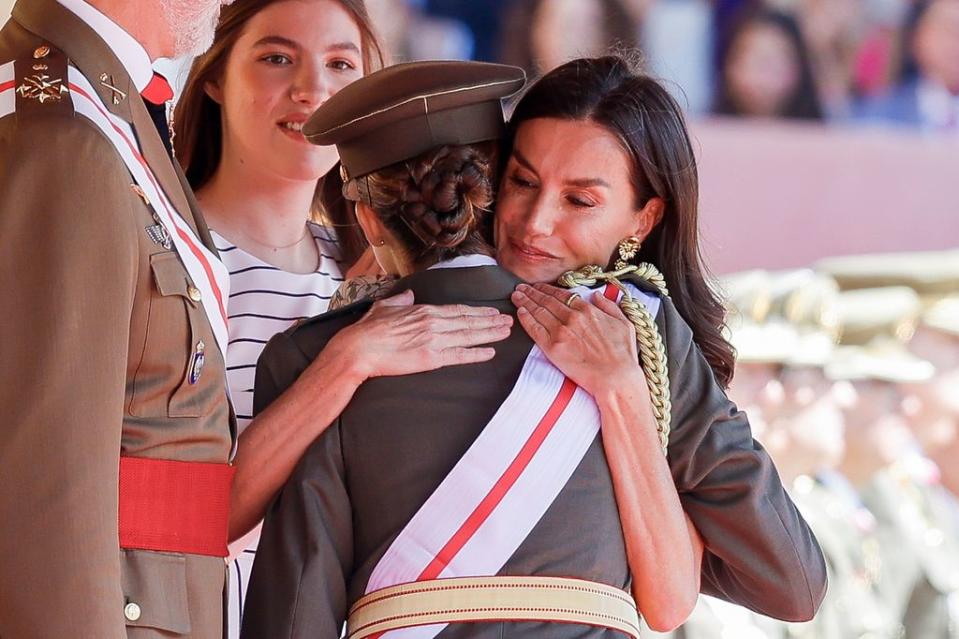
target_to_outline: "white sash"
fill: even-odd
[[[87,79],[74,67],[68,66],[68,84],[75,111],[88,119],[107,137],[122,159],[136,184],[144,191],[161,223],[169,234],[178,255],[195,286],[200,290],[203,300],[201,304],[210,322],[220,350],[225,355],[228,341],[227,315],[225,306],[229,293],[229,275],[226,268],[213,253],[208,250],[174,207],[141,154],[136,136],[128,123],[108,111]],[[14,62],[0,66],[0,118],[15,112],[15,85]]]
[[[600,414],[594,400],[550,363],[538,347],[533,346],[513,390],[466,453],[393,542],[371,574],[365,593],[408,582],[441,578],[496,575],[523,542],[553,502],[583,458],[600,429]],[[446,626],[441,624],[406,628],[385,633],[390,639],[432,639]],[[641,300],[655,317],[659,307],[659,298],[642,292],[627,283],[634,298]],[[574,290],[587,299],[595,292],[583,287]],[[617,288],[607,287],[608,295],[619,297]]]

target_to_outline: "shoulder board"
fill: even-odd
[[[73,105],[68,86],[67,74],[68,60],[64,53],[50,44],[38,40],[36,47],[17,58],[13,62],[0,66],[0,101],[7,109],[11,108],[19,115],[28,115],[34,113],[73,113]],[[11,90],[14,100],[3,99],[3,94]],[[4,111],[0,115],[8,115]]]
[[[634,286],[641,291],[652,295],[658,298],[662,296],[661,290],[653,283],[644,278],[632,273],[630,273],[621,278],[624,281]]]

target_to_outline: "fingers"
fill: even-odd
[[[517,318],[523,328],[530,337],[541,349],[546,350],[550,342],[550,335],[548,329],[524,307],[520,306],[517,312]]]
[[[514,293],[514,297],[518,297],[524,307],[536,316],[536,306],[545,309],[558,320],[562,321],[567,319],[573,312],[565,303],[572,293],[549,286],[539,284],[532,286],[520,284]]]
[[[628,320],[622,311],[617,302],[611,300],[604,295],[602,291],[596,291],[591,295],[591,300],[594,306],[611,317],[621,320]]]
[[[385,298],[374,303],[373,307],[384,306],[411,306],[414,301],[414,295],[412,291],[408,289],[390,297]]]
[[[483,328],[471,329],[462,328],[458,330],[442,331],[434,331],[430,338],[437,347],[444,349],[462,347],[470,347],[494,343],[506,339],[510,334],[510,327],[512,323],[512,317],[505,316],[510,322],[505,323],[498,320]]]
[[[455,365],[478,363],[488,361],[495,356],[495,350],[489,347],[473,348],[454,347],[445,349],[440,352],[436,368]]]
[[[486,317],[500,315],[500,311],[492,307],[463,305],[463,304],[432,306],[430,308],[437,316],[445,318],[470,317]]]

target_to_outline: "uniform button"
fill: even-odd
[[[134,622],[140,619],[141,615],[141,608],[137,603],[131,602],[126,604],[124,608],[124,614],[127,620]]]
[[[190,285],[187,291],[189,298],[194,302],[200,302],[202,298],[200,290],[194,286]]]
[[[33,57],[36,59],[40,59],[44,58],[48,56],[50,52],[50,48],[46,45],[41,45],[34,50]]]

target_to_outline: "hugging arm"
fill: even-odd
[[[275,335],[266,348],[257,369],[254,398],[254,420],[240,436],[235,460],[236,472],[231,496],[230,541],[242,538],[263,516],[267,505],[292,472],[304,451],[342,412],[361,383],[371,377],[421,372],[451,365],[467,364],[491,359],[496,352],[490,347],[479,346],[507,338],[512,318],[489,307],[413,305],[413,294],[407,291],[375,303],[356,304],[319,319],[324,325],[323,334],[336,334],[315,351],[302,350],[288,332]]]

